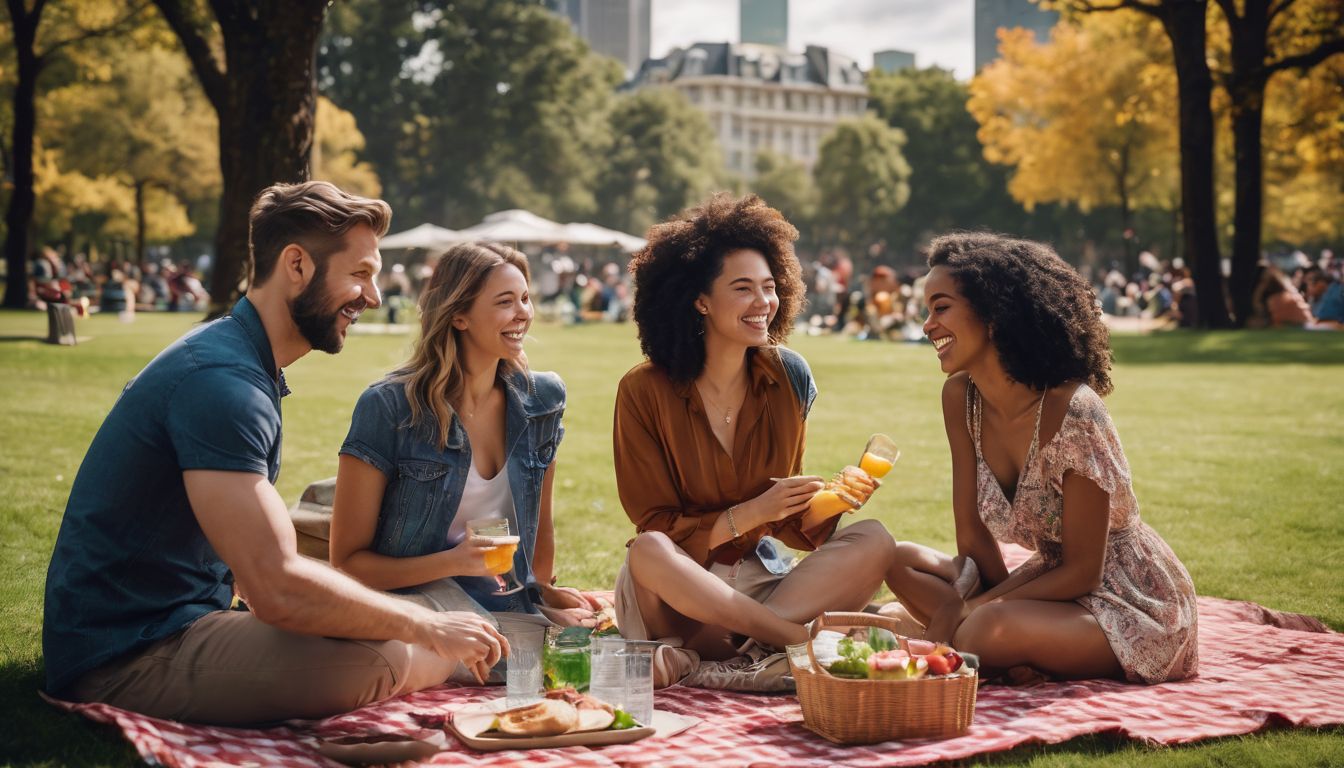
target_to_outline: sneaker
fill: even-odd
[[[685,648],[668,645],[661,645],[655,650],[653,662],[653,681],[655,689],[662,689],[681,682],[702,663],[697,652]]]
[[[680,682],[688,686],[714,689],[761,693],[792,692],[796,689],[786,653],[772,652],[758,646],[752,646],[745,654],[722,661],[702,662]]]

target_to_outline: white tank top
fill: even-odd
[[[447,534],[447,544],[454,547],[465,538],[466,523],[471,520],[499,517],[514,521],[514,504],[509,483],[507,462],[493,478],[487,480],[479,474],[473,462],[470,466],[465,485],[458,508]],[[518,535],[518,531],[511,531],[513,535]]]

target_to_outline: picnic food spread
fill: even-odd
[[[507,710],[498,715],[491,729],[506,734],[518,736],[553,736],[562,734],[606,730],[618,730],[635,727],[635,723],[628,713],[623,712],[600,700],[571,688],[563,688],[545,692],[546,699]]]
[[[931,677],[969,675],[973,672],[957,652],[947,645],[916,639],[907,640],[905,649],[893,647],[892,641],[885,639],[884,633],[873,633],[867,641],[847,637],[839,641],[836,649],[840,656],[825,667],[832,676],[855,679],[892,680],[917,679]]]

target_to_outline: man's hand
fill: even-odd
[[[483,684],[491,668],[509,653],[508,642],[499,631],[484,618],[472,612],[449,611],[430,613],[428,620],[417,625],[416,643],[432,650],[443,658],[460,660],[472,673],[479,683]]]

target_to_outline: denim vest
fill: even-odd
[[[388,478],[372,545],[374,552],[393,557],[413,557],[448,550],[447,533],[457,512],[473,457],[467,434],[456,415],[452,419],[445,449],[438,448],[438,426],[430,419],[412,427],[410,409],[403,383],[384,380],[369,386],[356,405],[349,434],[340,451],[379,468]],[[501,375],[505,396],[505,467],[515,507],[510,524],[521,540],[514,558],[516,573],[527,589],[512,595],[493,595],[494,579],[456,576],[455,580],[484,610],[536,612],[538,586],[531,567],[537,533],[543,479],[563,436],[564,384],[557,374],[546,372],[513,372]]]

